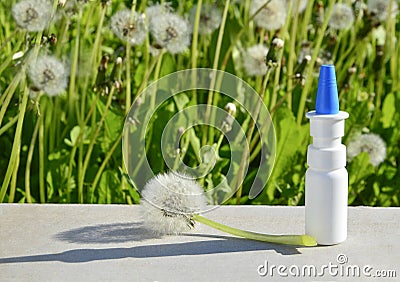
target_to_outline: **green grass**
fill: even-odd
[[[380,135],[386,144],[386,159],[375,168],[369,161],[369,155],[363,152],[348,162],[349,182],[349,205],[400,206],[400,173],[398,169],[400,158],[400,59],[400,15],[377,24],[365,12],[363,16],[356,13],[354,24],[349,29],[336,31],[329,28],[328,21],[335,1],[327,1],[323,9],[318,9],[317,1],[310,0],[304,13],[289,16],[280,30],[268,31],[257,27],[249,12],[250,1],[217,1],[222,17],[222,25],[210,35],[198,34],[199,24],[194,22],[190,46],[184,53],[173,55],[165,51],[153,56],[150,52],[153,39],[150,34],[142,45],[132,47],[118,39],[110,30],[110,17],[124,7],[144,13],[148,1],[113,1],[107,6],[104,1],[81,2],[65,16],[55,0],[54,5],[57,10],[52,22],[43,32],[28,32],[18,27],[9,11],[17,1],[0,1],[0,177],[1,181],[0,202],[41,203],[138,203],[140,196],[128,180],[122,157],[122,133],[125,117],[132,102],[153,81],[172,72],[197,67],[211,67],[229,72],[245,80],[260,94],[271,113],[277,135],[276,154],[274,169],[262,193],[250,201],[248,195],[260,158],[260,148],[266,140],[260,140],[257,131],[252,131],[252,123],[245,111],[238,110],[236,118],[246,132],[251,148],[249,155],[251,162],[244,179],[240,192],[228,204],[265,204],[304,205],[304,177],[306,169],[306,148],[311,141],[305,112],[314,109],[319,62],[323,60],[335,64],[337,75],[341,109],[350,113],[343,141],[347,145],[360,134],[370,132]],[[185,133],[181,141],[181,157],[187,165],[194,167],[200,164],[196,144],[217,146],[220,158],[215,168],[201,182],[207,190],[223,180],[229,163],[230,145],[213,129],[199,126]],[[44,53],[51,54],[68,64],[69,80],[67,89],[60,96],[48,97],[43,91],[37,92],[26,73],[28,59]],[[266,76],[250,77],[243,71],[242,50],[261,42],[270,48],[274,36],[285,40],[284,48],[277,54],[276,66],[268,70]],[[148,158],[155,173],[167,170],[160,151],[160,121],[154,121],[148,132]],[[226,96],[208,91],[192,91],[183,94],[187,106],[206,103],[222,108],[230,101]],[[172,117],[178,110],[177,101],[170,99],[158,109],[157,116],[162,119]],[[172,1],[172,6],[180,15],[187,14],[195,3],[206,4],[212,1]],[[304,69],[298,61],[305,42],[309,42],[311,59]],[[12,59],[17,52],[24,52],[24,57]],[[56,43],[50,39],[52,33],[57,39]],[[117,57],[122,57],[122,63],[117,63]],[[319,23],[321,11],[325,14]]]

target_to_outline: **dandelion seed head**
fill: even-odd
[[[146,16],[149,21],[149,22],[161,15],[166,14],[164,13],[169,13],[173,12],[173,9],[170,2],[166,2],[162,4],[158,3],[154,5],[150,6],[146,8]]]
[[[119,39],[123,41],[127,41],[131,45],[139,45],[143,43],[146,37],[146,28],[145,24],[144,17],[136,12],[134,12],[133,19],[131,22],[131,10],[125,9],[117,12],[112,16],[110,25],[113,32]]]
[[[12,14],[14,19],[18,26],[28,31],[33,32],[41,31],[45,29],[50,20],[52,10],[52,6],[50,2],[46,0],[24,0],[15,4],[12,8]]]
[[[349,161],[358,155],[363,152],[367,152],[370,158],[370,162],[375,166],[377,166],[385,160],[386,156],[386,145],[382,138],[376,134],[371,133],[367,134],[360,135],[350,142],[347,147],[347,154]]]
[[[328,23],[329,26],[333,29],[339,30],[344,29],[348,29],[353,25],[354,21],[354,15],[353,11],[351,7],[345,4],[338,3],[333,6],[333,8],[332,13]]]
[[[32,82],[36,88],[43,91],[50,96],[56,96],[62,93],[67,87],[68,80],[67,79],[67,72],[64,64],[54,57],[46,55],[38,57],[36,61],[33,62],[28,65],[28,74]]]
[[[243,67],[245,71],[248,76],[261,76],[265,74],[267,70],[267,67],[265,61],[266,56],[268,52],[268,48],[261,44],[257,44],[257,45],[252,46],[245,50],[243,56],[242,55],[243,61]]]
[[[390,13],[392,18],[396,18],[398,11],[398,5],[396,1],[396,0],[392,1],[391,11],[390,8],[390,4],[391,0],[368,0],[367,7],[368,10],[371,15],[379,21],[382,22],[386,21],[389,16],[389,11]]]
[[[221,21],[222,17],[221,12],[218,8],[213,5],[209,4],[203,4],[201,8],[199,24],[199,33],[202,34],[206,34],[204,35],[210,34],[220,26]],[[193,25],[195,21],[195,20],[197,5],[194,5],[192,9],[191,8],[190,19],[192,23]]]
[[[254,20],[257,26],[264,28],[267,30],[276,30],[282,27],[285,23],[287,15],[287,8],[286,1],[278,0],[273,0],[267,4],[254,18]],[[251,15],[255,14],[268,0],[252,0],[250,10]]]
[[[308,0],[293,0],[292,3],[292,12],[295,13],[297,5],[299,5],[298,9],[298,13],[302,13],[306,8],[308,3]],[[290,0],[286,0],[287,4],[291,1]]]
[[[177,14],[169,12],[165,12],[165,13],[151,19],[149,19],[149,28],[151,33],[154,38],[155,42],[162,47],[166,48],[170,53],[175,54],[180,53],[186,50],[190,43],[190,28],[188,22]]]
[[[147,229],[159,234],[178,234],[182,232],[188,231],[194,226],[190,216],[205,210],[207,203],[203,188],[197,182],[186,175],[173,172],[161,174],[154,177],[146,184],[141,193],[142,196],[145,200],[141,202],[142,209],[141,210],[144,221],[144,225]]]

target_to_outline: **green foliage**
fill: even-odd
[[[68,1],[74,6],[58,7],[53,20],[44,32],[30,32],[18,27],[9,11],[17,1],[0,1],[0,149],[0,177],[3,181],[0,190],[0,202],[99,203],[139,203],[140,197],[125,168],[122,156],[122,133],[126,115],[132,103],[146,87],[159,78],[176,71],[196,67],[210,68],[214,65],[243,79],[259,93],[271,113],[276,133],[276,156],[273,171],[265,188],[256,199],[249,199],[249,192],[261,159],[260,148],[269,144],[272,140],[260,140],[257,132],[249,132],[251,121],[246,110],[239,107],[235,117],[252,142],[249,169],[244,177],[241,192],[233,199],[228,200],[227,204],[263,204],[304,205],[304,176],[307,168],[306,159],[307,146],[311,141],[305,112],[314,109],[318,70],[321,63],[333,63],[336,67],[341,109],[350,113],[346,126],[343,142],[347,145],[361,134],[370,132],[380,135],[386,144],[386,159],[376,167],[371,164],[368,152],[363,152],[348,161],[349,183],[349,205],[400,206],[400,173],[398,169],[400,158],[400,61],[400,16],[381,22],[374,21],[371,14],[354,6],[355,22],[349,30],[336,30],[329,28],[327,18],[335,1],[322,1],[324,7],[317,8],[319,1],[308,1],[308,7],[298,15],[290,14],[280,30],[270,31],[257,27],[249,13],[250,1],[230,1],[225,26],[209,35],[191,36],[192,44],[197,42],[196,48],[189,47],[185,52],[173,55],[161,49],[159,56],[151,53],[158,48],[150,35],[142,45],[131,46],[119,40],[110,30],[110,19],[119,9],[132,8],[132,1],[93,1]],[[229,144],[220,132],[196,126],[185,132],[177,142],[183,162],[188,166],[208,169],[207,164],[216,162],[210,173],[199,181],[207,191],[221,183],[223,188],[213,195],[213,201],[217,202],[232,193],[232,183],[228,183],[226,176],[233,154],[241,149]],[[168,170],[161,151],[161,135],[168,121],[179,111],[191,105],[209,103],[210,92],[200,90],[174,96],[157,109],[146,132],[147,157],[154,174]],[[35,88],[25,72],[30,60],[39,54],[50,54],[68,64],[69,80],[67,89],[60,96],[50,97]],[[249,77],[243,68],[248,59],[243,57],[245,49],[258,43],[264,44],[276,55],[276,65],[268,71],[268,76]],[[181,15],[189,13],[196,1],[172,1],[171,7]],[[210,102],[221,109],[231,100],[222,94],[214,93]],[[271,43],[275,36],[283,39],[285,43],[283,50],[275,51]],[[135,10],[142,14],[150,3],[142,0],[136,2]],[[199,154],[205,144],[217,150],[216,154]],[[177,156],[176,147],[169,147],[166,152],[171,159]],[[235,161],[232,165],[238,175],[243,164]],[[305,55],[311,55],[310,64],[302,64],[301,58]],[[223,11],[226,1],[218,1],[216,7]],[[355,1],[339,1],[347,4]]]

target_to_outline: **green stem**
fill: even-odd
[[[25,114],[26,107],[29,95],[28,94],[29,90],[24,84],[24,91],[22,99],[19,109],[19,113],[15,136],[11,152],[10,160],[3,182],[0,192],[0,203],[3,202],[12,174],[15,169],[16,162],[17,162],[16,158],[18,157],[20,149],[22,129],[23,122]]]
[[[10,128],[16,123],[18,119],[18,115],[14,116],[16,117],[11,118],[9,122],[2,127],[0,129],[0,136]]]
[[[43,119],[43,115],[39,115],[39,117],[37,121],[33,132],[31,141],[28,152],[26,165],[25,174],[25,196],[28,203],[32,203],[31,193],[30,188],[30,173],[32,160],[36,141],[39,129],[40,122],[41,124],[41,119]]]
[[[214,221],[199,215],[193,215],[193,219],[208,226],[216,229],[236,236],[258,241],[273,243],[278,244],[290,245],[303,246],[316,246],[317,244],[315,238],[309,235],[272,235],[246,231],[228,226]]]
[[[193,70],[197,67],[198,51],[199,50],[198,45],[198,34],[200,18],[202,5],[202,0],[199,0],[197,3],[195,18],[193,30],[192,41],[192,45],[191,66]],[[192,98],[193,103],[197,103],[196,79],[196,72],[193,71],[192,74]]]
[[[104,111],[99,122],[96,130],[94,134],[91,139],[91,143],[89,145],[82,168],[82,170],[79,178],[78,189],[78,201],[79,203],[83,203],[83,187],[85,175],[89,164],[90,158],[92,152],[97,139],[98,134],[99,134],[105,119],[108,110],[111,104],[113,95],[114,95],[115,88],[116,87],[112,86],[109,95]]]
[[[297,115],[297,124],[300,125],[302,121],[305,114],[304,109],[305,111],[305,106],[308,94],[311,89],[312,84],[313,80],[313,76],[312,75],[314,67],[322,42],[324,38],[326,29],[327,29],[329,20],[331,15],[333,6],[335,1],[330,1],[326,11],[325,18],[322,26],[318,34],[315,45],[312,57],[309,65],[307,71],[307,76],[306,74],[307,79],[300,98],[299,107]]]
[[[295,56],[295,48],[296,40],[295,40],[297,32],[298,22],[298,12],[300,1],[296,1],[295,8],[295,13],[291,29],[291,33],[290,36],[291,40],[289,40],[290,47],[288,61],[288,67],[287,92],[288,95],[287,100],[287,104],[290,111],[292,108],[292,86],[293,80],[291,79],[294,74],[293,73],[294,64]]]
[[[255,126],[263,100],[266,90],[267,85],[272,71],[271,67],[269,67],[266,74],[264,78],[262,89],[260,94],[260,98],[258,101],[256,106],[254,119],[251,119],[251,120],[248,131],[247,138],[247,144],[249,144],[251,140]],[[243,152],[239,169],[237,176],[232,184],[232,187],[239,185],[238,189],[236,193],[236,204],[240,204],[241,197],[242,193],[242,183],[241,183],[244,178],[244,173],[245,163],[250,153],[246,148]]]
[[[75,39],[75,43],[73,47],[72,66],[71,64],[70,79],[68,97],[68,109],[69,119],[70,121],[73,116],[74,108],[75,96],[76,88],[75,90],[76,80],[76,74],[78,62],[79,53],[80,45],[80,30],[82,14],[82,10],[80,8],[79,10],[79,14]]]
[[[101,165],[96,175],[92,184],[92,187],[90,195],[90,203],[93,203],[94,193],[94,192],[102,174],[106,165],[113,154],[118,145],[120,145],[120,142],[122,138],[122,131],[121,133],[111,148],[108,152]]]
[[[214,57],[213,68],[215,71],[218,67],[219,59],[220,58],[220,54],[225,27],[227,17],[229,8],[230,0],[226,0],[223,13],[218,36],[216,48]],[[211,105],[213,101],[213,97],[214,89],[216,81],[216,73],[213,73],[210,84],[210,90],[208,94],[207,105]],[[207,136],[207,128],[205,125],[203,128],[202,145],[206,144]],[[209,121],[211,112],[210,113],[211,107],[207,107],[206,109],[205,118],[205,123],[206,125]],[[211,135],[213,130],[211,128],[213,127],[210,127],[210,135]],[[213,139],[212,136],[210,136],[211,143]]]
[[[24,72],[21,71],[18,75],[16,75],[12,81],[2,95],[0,99],[1,108],[0,113],[0,127],[5,114],[5,113],[12,98],[19,84],[21,79],[23,78]]]
[[[45,203],[45,193],[44,172],[44,124],[43,119],[42,117],[39,121],[39,148],[38,146],[39,152],[39,185],[40,203]],[[46,112],[45,108],[46,106],[46,102],[48,101],[43,101],[42,105],[42,109],[41,111],[43,116]]]

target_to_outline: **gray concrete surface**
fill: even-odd
[[[199,224],[194,231],[183,235],[156,238],[143,229],[137,206],[98,205],[17,205],[1,204],[0,209],[0,281],[264,281],[268,280],[325,281],[347,280],[351,278],[360,281],[400,281],[400,208],[383,208],[353,207],[349,208],[349,229],[347,241],[339,245],[326,247],[321,246],[309,248],[276,245],[234,238],[221,232]],[[207,217],[240,228],[260,232],[286,234],[299,234],[304,232],[304,207],[232,206],[222,206],[204,215]],[[383,278],[376,276],[392,276],[396,274],[396,278],[387,277]]]

